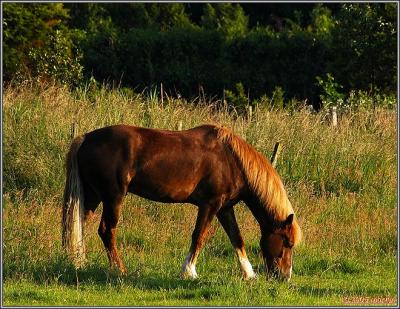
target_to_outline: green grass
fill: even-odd
[[[3,305],[50,306],[54,305],[123,306],[146,305],[180,306],[213,305],[271,306],[298,305],[365,305],[362,301],[375,305],[394,305],[397,301],[397,265],[396,140],[395,111],[382,109],[353,111],[342,115],[337,128],[332,127],[322,114],[310,114],[305,111],[292,112],[271,111],[261,106],[254,111],[252,119],[228,112],[226,108],[215,109],[213,104],[195,104],[167,98],[162,107],[155,96],[148,98],[105,89],[71,91],[55,86],[40,88],[27,85],[17,89],[5,88],[3,112],[3,251]],[[118,229],[118,244],[122,258],[128,269],[128,274],[123,276],[108,268],[106,255],[97,233],[101,206],[87,226],[88,263],[76,272],[61,249],[61,204],[64,181],[64,158],[70,143],[72,122],[80,134],[109,124],[122,123],[151,127],[176,129],[181,120],[184,129],[205,123],[222,123],[232,128],[269,158],[275,142],[279,140],[284,146],[277,168],[284,181],[304,234],[304,240],[295,251],[293,277],[289,283],[267,281],[263,272],[259,249],[259,226],[243,203],[236,206],[238,221],[244,237],[249,258],[259,276],[255,281],[243,281],[238,261],[227,237],[217,222],[213,222],[212,233],[200,255],[197,268],[200,278],[193,281],[179,278],[180,267],[188,250],[197,210],[193,205],[160,204],[130,195],[125,200]]]
[[[306,304],[311,305],[343,305],[345,297],[364,296],[384,297],[396,295],[396,289],[393,283],[396,277],[393,263],[388,263],[375,268],[371,271],[362,270],[357,267],[338,267],[326,268],[326,260],[313,257],[315,263],[310,267],[299,260],[299,267],[308,270],[297,275],[288,283],[269,282],[261,275],[254,281],[247,282],[242,280],[237,272],[229,268],[238,266],[230,259],[206,257],[206,261],[201,262],[203,272],[201,278],[197,280],[188,280],[180,279],[177,275],[176,265],[165,265],[169,270],[159,270],[159,265],[150,262],[144,269],[136,269],[144,266],[134,265],[126,276],[121,276],[108,270],[104,265],[91,265],[83,270],[79,271],[75,277],[71,275],[66,281],[62,275],[48,282],[37,282],[25,279],[11,279],[5,281],[6,290],[5,305],[95,305],[144,306],[158,305],[189,306],[201,305],[260,306],[278,306]]]

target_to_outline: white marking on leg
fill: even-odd
[[[288,271],[284,274],[283,278],[287,281],[289,281],[291,279],[292,273],[292,269],[293,265],[292,260],[292,255],[290,258],[290,267]]]
[[[256,277],[256,275],[253,270],[252,266],[249,261],[245,253],[244,253],[239,249],[237,249],[237,255],[238,255],[241,268],[244,274],[244,278],[246,279],[250,279]]]
[[[190,261],[192,258],[192,253],[190,252],[186,257],[184,262],[182,266],[181,272],[181,276],[185,278],[190,278],[194,279],[198,278],[198,276],[195,267],[195,258],[191,263]]]
[[[250,279],[256,277],[256,275],[253,270],[252,266],[247,258],[240,261],[242,270],[243,270],[245,279]]]
[[[288,280],[289,281],[292,275],[293,261],[293,257],[291,254],[290,259],[290,267],[289,271]]]
[[[288,281],[289,281],[292,275],[292,264],[289,271]]]

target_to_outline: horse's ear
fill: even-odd
[[[291,225],[293,221],[294,215],[295,214],[290,214],[287,218],[285,222],[285,225]]]

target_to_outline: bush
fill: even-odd
[[[333,76],[329,73],[327,73],[326,78],[322,78],[319,76],[316,77],[318,85],[320,86],[322,90],[322,94],[320,96],[321,100],[323,104],[323,108],[328,109],[332,106],[339,106],[343,105],[343,101],[344,95],[338,91],[344,87],[335,82],[335,81]]]
[[[208,93],[222,92],[224,78],[221,79],[223,38],[221,34],[215,31],[202,31],[191,28],[180,28],[165,32],[161,32],[150,30],[133,29],[125,34],[121,35],[118,48],[118,58],[124,60],[117,62],[118,72],[124,75],[123,84],[140,88],[142,89],[163,83],[165,91],[175,94],[177,90],[187,97],[198,95],[199,86],[204,85]]]
[[[397,27],[397,6],[393,3],[349,3],[342,5],[336,21],[337,25],[333,33],[333,42],[332,46],[335,56],[331,61],[331,65],[334,70],[333,73],[343,85],[346,92],[352,89],[357,89],[374,92],[378,88],[386,93],[396,93],[397,79],[397,40],[398,36]]]
[[[189,14],[195,8],[179,3],[167,5],[161,4],[117,5],[89,4],[85,5],[54,3],[6,3],[4,7],[4,81],[23,80],[31,77],[54,78],[64,83],[78,84],[82,74],[82,62],[85,78],[93,77],[101,82],[135,88],[140,91],[163,84],[166,92],[173,95],[179,94],[189,99],[199,96],[199,88],[210,97],[221,97],[224,89],[232,90],[240,83],[250,95],[249,101],[255,101],[265,95],[270,97],[279,85],[285,94],[286,99],[307,100],[318,109],[322,100],[325,107],[341,99],[338,84],[343,85],[343,91],[347,93],[354,89],[365,91],[374,96],[378,93],[393,96],[396,92],[396,6],[392,4],[346,4],[336,6],[336,12],[330,10],[331,6],[314,5],[312,10],[306,10],[310,21],[303,25],[300,11],[294,11],[294,16],[285,19],[279,29],[273,31],[270,24],[266,23],[249,28],[250,22],[241,5],[228,3],[203,5],[202,12],[198,11],[195,18]],[[83,59],[76,50],[76,45],[82,49]],[[73,27],[82,29],[79,33]]]
[[[63,83],[70,84],[74,84],[81,79],[82,66],[79,63],[80,58],[79,53],[76,53],[74,40],[79,38],[78,33],[67,28],[66,23],[69,17],[67,10],[64,8],[62,3],[27,3],[23,4],[11,3],[6,3],[4,6],[3,32],[4,54],[4,79],[7,83],[13,80],[18,82],[26,79],[39,77],[44,78],[54,78]]]
[[[83,73],[82,75],[83,68],[79,61],[82,57],[81,53],[72,51],[72,40],[65,31],[56,30],[50,37],[48,45],[41,49],[30,49],[28,54],[31,61],[31,72],[32,76],[48,79],[54,79],[63,84],[72,86],[76,86],[82,81]]]
[[[224,90],[224,94],[227,101],[229,105],[234,106],[240,113],[245,112],[246,108],[248,108],[249,104],[249,100],[246,94],[242,83],[237,83],[235,87],[236,91],[235,92],[230,90]]]
[[[87,77],[93,75],[96,79],[121,81],[123,86],[137,87],[140,91],[158,84],[162,82],[166,91],[173,94],[178,90],[184,96],[188,98],[198,97],[200,85],[204,88],[204,92],[212,96],[222,97],[223,89],[235,89],[237,84],[241,83],[245,89],[249,90],[252,100],[273,92],[278,85],[284,85],[283,89],[287,97],[308,98],[311,102],[318,99],[318,88],[314,83],[316,75],[323,75],[327,54],[327,46],[323,42],[316,41],[312,33],[299,33],[277,36],[265,30],[254,31],[243,37],[226,38],[220,31],[206,30],[190,27],[188,28],[177,28],[164,32],[148,29],[132,29],[125,33],[118,33],[109,28],[88,35],[84,47],[84,64]]]

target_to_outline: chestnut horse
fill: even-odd
[[[73,257],[76,266],[79,267],[85,258],[83,225],[85,221],[95,210],[101,201],[104,205],[98,232],[104,244],[111,266],[116,266],[125,274],[125,268],[119,256],[116,245],[116,229],[124,196],[129,192],[154,201],[169,203],[190,203],[198,206],[198,213],[189,252],[182,266],[181,275],[185,277],[196,278],[196,261],[211,222],[216,215],[237,253],[244,278],[253,278],[255,274],[247,257],[243,240],[235,216],[233,206],[241,200],[246,204],[259,224],[261,231],[260,244],[267,272],[289,281],[292,271],[292,249],[300,240],[301,232],[280,177],[267,159],[242,139],[226,128],[212,125],[205,125],[183,131],[173,131],[150,129],[125,125],[116,125],[95,130],[74,139],[67,156],[67,178],[64,195],[63,216],[63,245]]]

